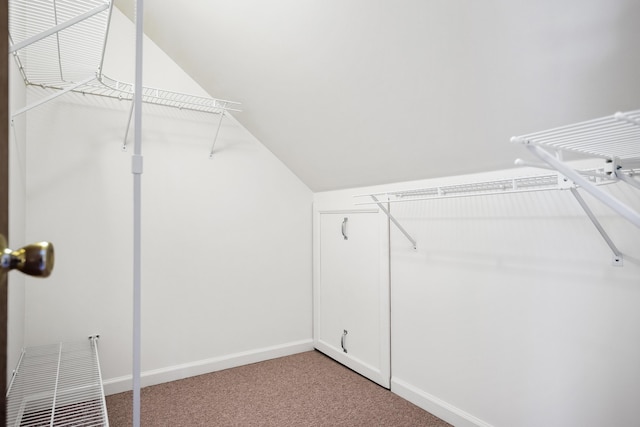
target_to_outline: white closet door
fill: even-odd
[[[316,216],[316,271],[314,284],[315,342],[316,348],[331,357],[385,387],[389,387],[390,374],[388,240],[388,229],[386,217],[375,211],[360,212],[356,211],[320,212]]]

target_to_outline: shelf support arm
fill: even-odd
[[[608,206],[616,212],[639,228],[640,228],[640,214],[610,194],[602,190],[583,177],[576,171],[559,160],[545,150],[529,143],[525,141],[525,147],[536,156],[548,164],[552,166],[561,173],[583,188],[593,196]]]
[[[78,88],[96,79],[94,77],[90,77],[58,91],[55,93],[47,97],[33,103],[18,110],[12,114],[12,118],[16,118],[15,117],[54,99]]]
[[[603,238],[612,251],[615,257],[614,260],[615,263],[621,263],[623,257],[621,252],[617,248],[604,229],[598,220],[585,201],[574,186],[569,189],[573,195]]]
[[[616,177],[621,180],[630,185],[640,190],[640,181],[634,178],[633,177],[622,172],[616,172]]]
[[[216,131],[213,141],[210,151],[209,155],[209,159],[213,157],[215,145],[218,137],[224,115],[224,111],[223,109],[220,113],[220,117]]]
[[[378,200],[376,196],[372,195],[370,197],[387,216],[390,220],[402,233],[411,243],[413,247],[413,249],[417,249],[417,244],[416,240],[411,237],[408,233],[390,212],[383,204],[383,203]]]

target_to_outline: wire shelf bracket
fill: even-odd
[[[418,249],[417,248],[417,243],[416,241],[397,220],[390,212],[390,210],[385,207],[382,202],[380,202],[376,195],[370,195],[371,198],[377,205],[387,216],[389,219],[401,232],[411,243],[414,250]]]
[[[577,153],[603,159],[606,167],[605,172],[612,180],[624,182],[636,188],[640,188],[640,183],[633,177],[636,173],[634,169],[640,167],[640,110],[624,113],[619,113],[603,118],[542,132],[512,138],[512,142],[523,144],[529,152],[582,187],[586,191],[636,226],[640,228],[640,213],[596,186],[567,164],[561,160],[564,151]]]
[[[512,138],[512,142],[524,145],[527,150],[543,162],[545,166],[558,171],[628,221],[640,228],[640,213],[610,194],[604,191],[578,171],[574,169],[562,160],[566,151],[604,160],[603,173],[607,179],[617,182],[621,181],[640,190],[640,181],[633,177],[637,175],[635,169],[640,168],[640,109],[627,112],[618,112],[612,115],[574,124]],[[622,255],[574,186],[571,192],[614,254],[612,265],[622,265]],[[515,164],[525,163],[518,159]]]

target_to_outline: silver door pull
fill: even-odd
[[[344,330],[341,339],[341,346],[343,350],[344,353],[347,353],[347,350],[345,344],[345,339],[348,332],[346,331],[348,330]]]
[[[342,225],[342,229],[341,227],[342,234],[344,238],[344,240],[348,240],[348,237],[346,233],[347,230],[346,230],[348,218],[346,216],[343,220]]]

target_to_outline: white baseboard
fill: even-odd
[[[457,427],[492,427],[491,425],[456,407],[432,395],[431,395],[404,381],[396,378],[392,378],[391,383],[391,391],[396,394],[428,412]]]
[[[309,339],[295,342],[227,355],[154,370],[141,372],[141,386],[144,387],[159,384],[217,371],[272,359],[313,350],[313,340]],[[132,376],[128,375],[104,380],[103,383],[105,394],[109,395],[132,390]]]
[[[367,378],[388,389],[390,388],[388,373],[387,371],[385,376],[378,367],[370,365],[361,360],[354,358],[351,354],[347,354],[342,351],[337,349],[325,342],[317,339],[314,344],[316,349],[331,358]]]

